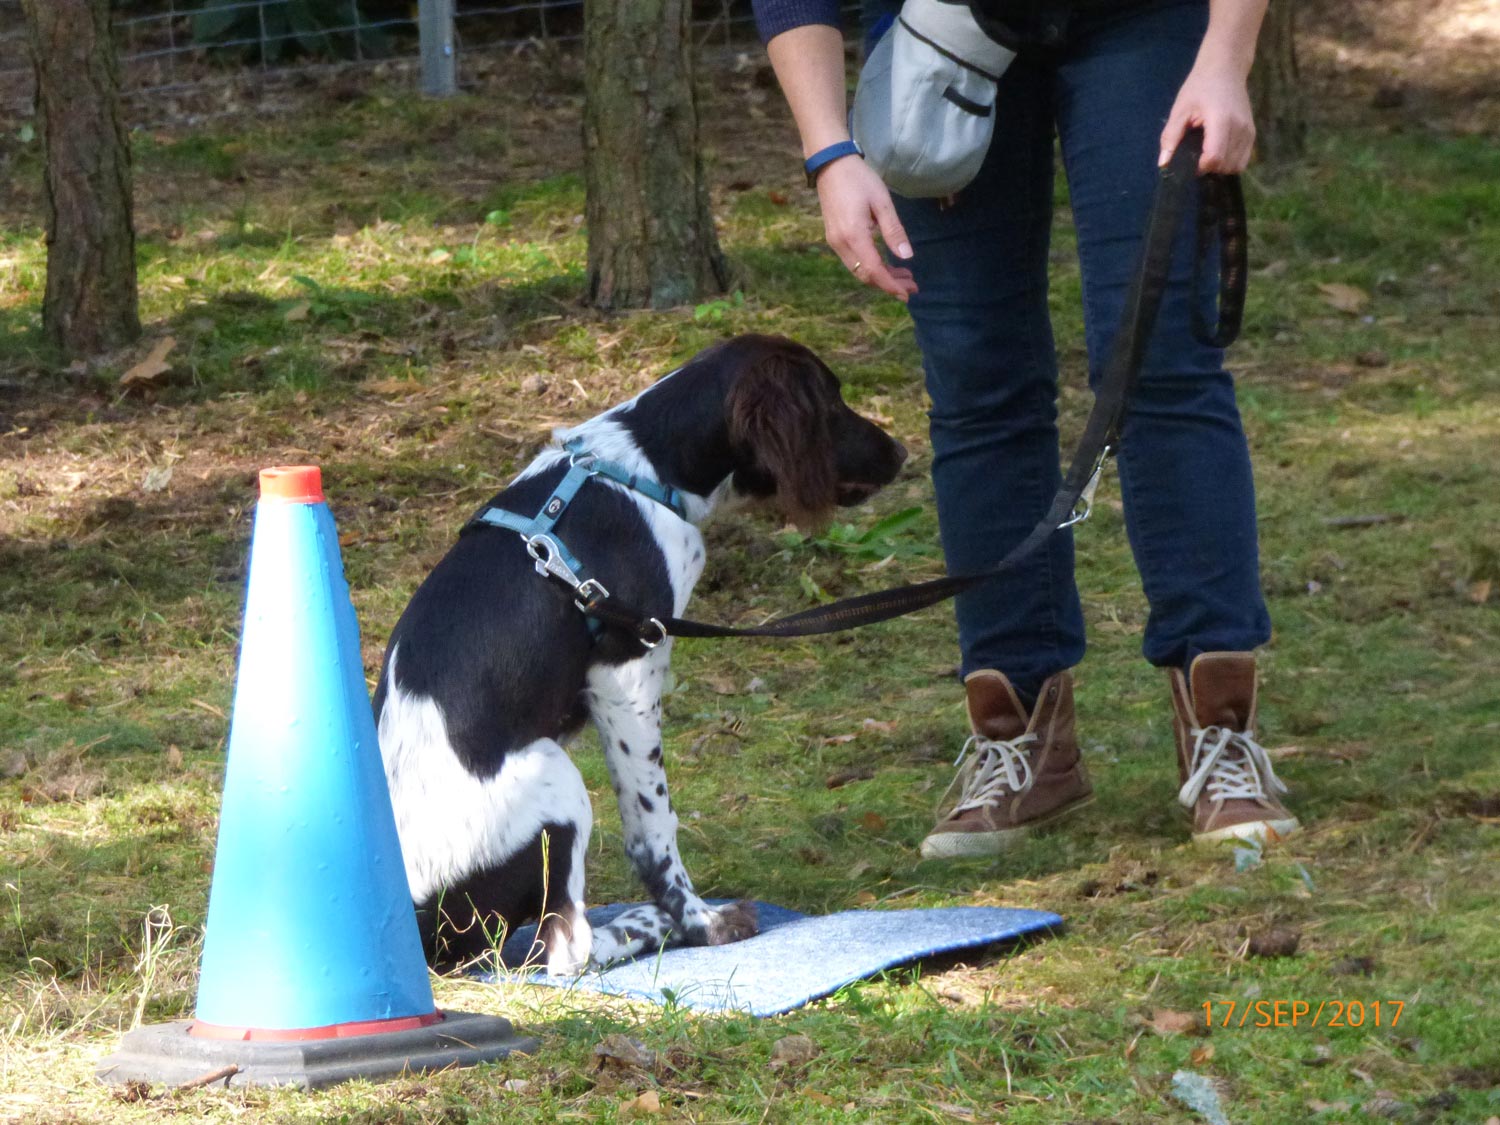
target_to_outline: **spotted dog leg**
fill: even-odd
[[[597,666],[589,672],[590,713],[599,731],[621,815],[627,855],[652,898],[670,920],[672,931],[694,946],[726,944],[759,932],[753,906],[745,901],[714,908],[697,896],[679,855],[677,844],[678,821],[668,794],[662,756],[660,696],[670,658],[668,643],[634,661],[618,666]]]
[[[603,967],[664,946],[675,929],[672,920],[659,906],[644,904],[622,912],[609,922],[594,928],[592,939],[592,961],[597,965]]]

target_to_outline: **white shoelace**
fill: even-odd
[[[1287,788],[1276,775],[1267,751],[1255,741],[1250,732],[1212,726],[1205,728],[1193,728],[1194,745],[1190,775],[1179,791],[1179,803],[1191,809],[1205,789],[1215,803],[1233,799],[1265,799],[1268,789],[1275,794],[1287,793]]]
[[[1025,749],[1039,740],[1035,733],[1027,733],[1013,740],[993,740],[977,734],[967,739],[954,765],[961,765],[972,747],[977,751],[974,759],[955,779],[955,785],[961,778],[963,785],[959,800],[949,815],[956,815],[966,810],[998,803],[1006,797],[1024,794],[1032,787],[1035,778]]]

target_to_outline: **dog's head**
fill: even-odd
[[[826,523],[837,506],[857,505],[894,479],[908,453],[902,444],[843,402],[838,378],[810,349],[781,336],[741,336],[723,345],[723,360],[731,366],[725,409],[733,468],[731,487],[741,495],[769,500],[800,527],[811,528]]]

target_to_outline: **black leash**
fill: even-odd
[[[955,575],[851,597],[754,626],[734,627],[677,618],[655,619],[605,596],[578,601],[580,610],[608,626],[630,633],[649,649],[668,637],[798,637],[831,633],[890,619],[939,603],[1013,569],[1057,531],[1081,521],[1088,513],[1078,505],[1089,499],[1106,459],[1117,449],[1129,401],[1153,331],[1169,273],[1174,240],[1195,179],[1200,185],[1194,287],[1196,295],[1203,265],[1218,238],[1220,259],[1217,323],[1209,330],[1196,304],[1192,331],[1202,343],[1223,348],[1237,336],[1242,318],[1247,273],[1246,219],[1239,177],[1196,174],[1203,139],[1201,130],[1189,130],[1158,180],[1138,266],[1093,407],[1062,484],[1043,520],[993,567],[977,574]]]

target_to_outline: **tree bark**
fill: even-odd
[[[36,78],[37,117],[45,154],[45,188],[48,258],[47,283],[43,309],[43,331],[68,359],[91,356],[114,350],[140,336],[134,230],[131,216],[132,183],[130,148],[120,111],[117,63],[110,29],[109,0],[23,0]]]
[[[691,0],[586,0],[584,144],[590,299],[601,308],[668,307],[687,303],[726,288],[728,271],[716,238],[699,151],[689,32]]]
[[[1296,58],[1294,26],[1297,0],[1271,0],[1258,45],[1250,82],[1253,107],[1257,128],[1257,150],[1262,159],[1271,164],[1287,163],[1303,157],[1306,145],[1306,117]]]

